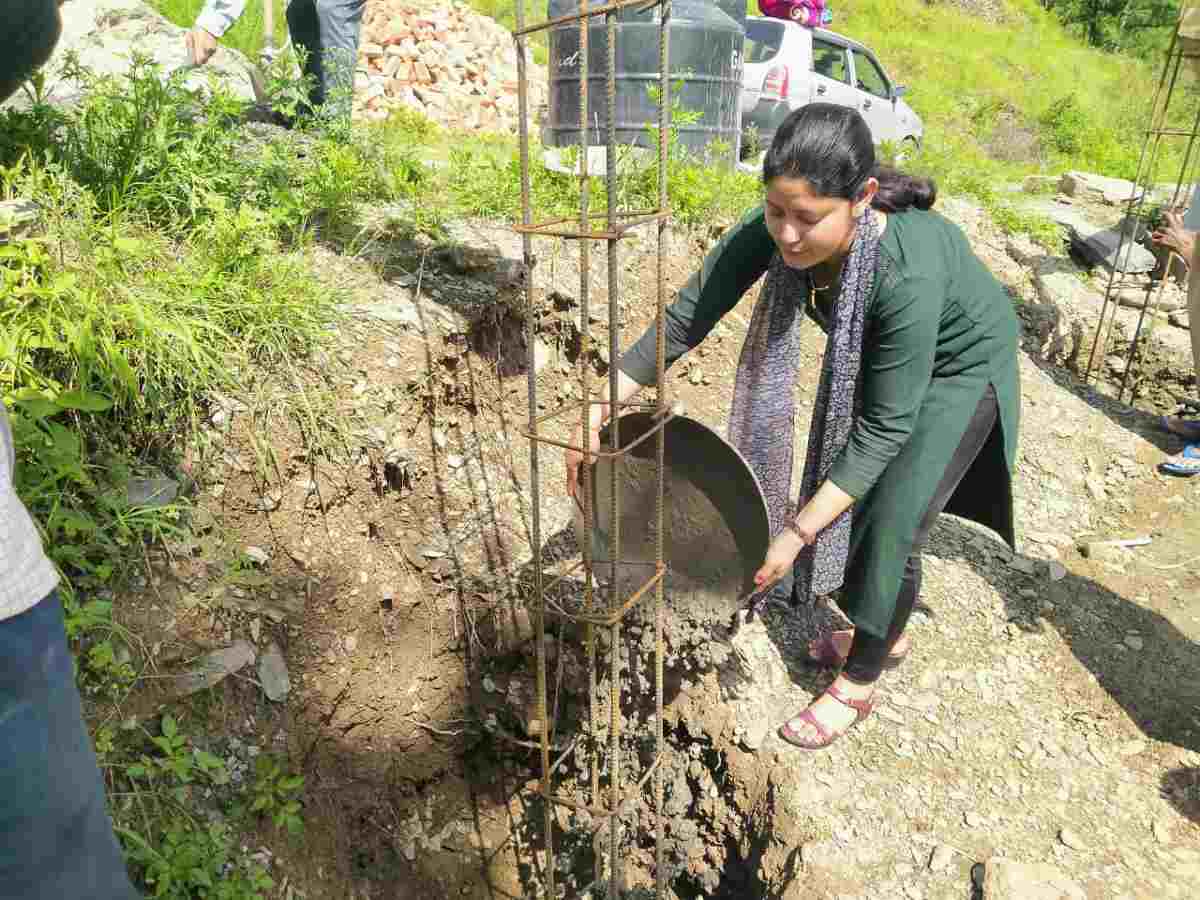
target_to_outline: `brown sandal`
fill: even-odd
[[[811,705],[798,715],[781,726],[778,733],[783,740],[801,749],[813,751],[827,748],[857,724],[867,718],[873,710],[875,702],[873,697],[866,700],[856,700],[845,695],[835,682],[824,692],[857,713],[857,718],[843,732],[835,733],[830,731],[818,721],[813,714]],[[790,726],[790,722],[797,720],[809,723],[821,736],[820,740],[813,740],[802,736]]]

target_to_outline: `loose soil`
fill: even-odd
[[[199,505],[193,532],[118,609],[149,649],[151,672],[164,672],[205,650],[242,638],[282,645],[294,686],[286,704],[270,704],[251,677],[232,677],[183,710],[215,743],[282,749],[305,775],[305,837],[296,843],[264,831],[281,894],[309,898],[528,897],[539,891],[543,816],[534,789],[538,765],[530,591],[532,527],[523,338],[504,307],[468,335],[438,310],[479,286],[408,244],[353,257],[322,249],[321,274],[355,306],[425,297],[421,322],[405,324],[352,315],[296,382],[258,376],[219,412],[190,459]],[[1022,355],[1022,433],[1017,479],[1019,554],[963,521],[944,516],[930,539],[912,657],[881,685],[882,708],[829,752],[801,755],[774,737],[777,726],[824,687],[829,675],[802,667],[803,641],[838,618],[832,609],[776,610],[712,639],[731,648],[720,665],[697,667],[673,647],[666,711],[666,863],[675,897],[962,898],[971,896],[971,866],[995,854],[1056,865],[1092,898],[1193,897],[1200,887],[1200,484],[1157,475],[1154,464],[1179,444],[1154,429],[1154,409],[1132,409],[1046,360],[1032,337]],[[691,416],[724,433],[738,351],[757,292],[751,292],[668,382]],[[555,746],[608,740],[606,700],[588,717],[586,637],[551,620],[548,651]],[[639,777],[649,763],[651,628],[635,617],[622,643],[625,776]],[[538,330],[547,352],[537,380],[544,413],[571,399],[580,350],[575,306],[547,297]],[[561,572],[577,559],[561,452],[541,451],[541,540],[547,572]],[[556,811],[560,880],[577,889],[589,882],[608,835],[589,815]],[[1034,300],[1027,278],[979,209],[945,203],[1024,310]],[[625,888],[631,895],[653,883],[650,783],[621,819]],[[644,244],[623,276],[623,347],[652,319],[657,272]],[[813,327],[805,331],[797,439],[803,447],[824,339]],[[666,274],[671,289],[680,287],[712,240],[708,233],[672,236]],[[1078,539],[1141,536],[1153,543],[1103,559],[1081,557]],[[586,754],[576,749],[560,790],[587,800]],[[313,401],[305,424],[279,415],[280,399],[303,385]],[[119,715],[150,715],[164,700],[149,679]],[[236,562],[250,545],[270,554],[262,567]],[[602,638],[598,652],[602,688],[610,660]],[[588,354],[595,376],[605,372],[603,357]]]

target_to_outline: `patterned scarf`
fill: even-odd
[[[730,419],[729,439],[749,462],[762,487],[767,501],[772,536],[778,535],[785,523],[812,497],[847,442],[859,404],[859,386],[866,312],[879,260],[879,217],[869,209],[858,221],[856,233],[843,271],[841,289],[826,328],[829,335],[810,427],[806,457],[797,506],[790,505],[795,410],[795,387],[799,366],[799,329],[802,307],[814,288],[809,272],[789,268],[778,253],[773,257],[740,354]],[[794,566],[793,603],[835,592],[843,584],[851,529],[851,510],[847,510],[817,536],[815,543],[802,549]]]

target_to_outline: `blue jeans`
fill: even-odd
[[[318,110],[328,102],[325,114],[349,116],[358,50],[360,29],[366,0],[290,0],[286,15],[293,44],[304,48],[307,54],[304,72],[315,80],[309,99],[314,110]]]
[[[134,900],[139,896],[132,886],[106,808],[103,782],[85,725],[59,599],[55,592],[27,612],[0,622],[0,900],[63,900],[68,897],[95,900]]]

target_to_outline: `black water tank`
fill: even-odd
[[[690,151],[699,153],[718,140],[729,147],[730,161],[735,161],[740,135],[740,96],[742,91],[745,3],[727,0],[717,3],[700,0],[674,0],[668,29],[672,100],[679,110],[700,112],[700,119],[687,125],[676,121],[680,143]],[[616,28],[616,143],[649,147],[654,141],[646,127],[658,125],[656,94],[659,81],[659,7],[639,13],[629,8],[619,12]],[[580,101],[579,26],[575,22],[549,31],[549,114],[542,141],[549,147],[578,146]],[[593,18],[589,30],[589,145],[601,146],[606,143],[607,115],[606,77],[607,65],[607,31],[603,16]],[[579,0],[549,0],[549,19],[578,12]]]

